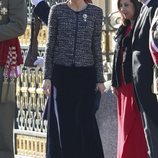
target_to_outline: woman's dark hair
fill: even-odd
[[[92,3],[92,0],[84,0],[86,4],[87,3]]]
[[[140,9],[142,5],[139,1],[138,3],[138,0],[130,0],[131,3],[133,3],[135,10],[135,17],[133,18],[137,19],[138,15],[139,15]],[[129,20],[124,18],[125,17],[121,17],[122,19],[123,26],[124,25],[128,25],[130,21]],[[120,1],[122,0],[118,0],[117,3],[118,10],[120,11]]]

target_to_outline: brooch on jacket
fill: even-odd
[[[88,18],[87,14],[83,14],[83,19],[85,23],[87,20],[87,16]]]
[[[6,7],[3,7],[2,2],[1,0],[0,2],[0,20],[2,20],[3,15],[6,15],[8,11]]]

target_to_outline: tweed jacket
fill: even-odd
[[[54,64],[65,66],[86,67],[95,66],[96,72],[96,78],[98,83],[104,82],[103,71],[102,59],[101,48],[101,43],[102,21],[102,10],[98,7],[91,4],[87,4],[87,6],[84,10],[77,12],[74,11],[68,7],[67,3],[64,2],[51,7],[48,22],[48,41],[46,49],[45,71],[44,76],[45,79],[52,79],[53,74],[52,72]]]
[[[1,0],[0,3],[0,41],[4,41],[5,40],[14,38],[19,36],[23,34],[25,30],[27,22],[26,20],[27,16],[26,17],[27,12],[27,8],[25,4],[24,6],[25,0]]]

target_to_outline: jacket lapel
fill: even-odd
[[[132,45],[134,43],[136,38],[137,38],[142,24],[142,19],[143,21],[144,22],[143,18],[144,19],[143,17],[145,13],[147,8],[146,8],[145,4],[144,7],[143,5],[140,11],[140,13],[137,19],[135,26],[134,32],[133,32]]]
[[[137,38],[138,38],[141,27],[146,21],[146,19],[148,15],[148,9],[149,7],[153,7],[155,2],[156,4],[157,2],[157,0],[151,0],[147,5],[143,5],[140,11],[140,13],[137,20],[133,34],[132,43],[133,45],[135,41]]]

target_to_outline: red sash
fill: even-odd
[[[16,58],[16,63],[13,64],[19,65],[23,63],[23,61],[21,51],[20,44],[18,38],[14,38],[16,39],[7,40],[2,42],[0,42],[0,66],[3,66],[7,64],[7,61],[9,50],[11,47],[14,47],[16,52],[17,57]]]
[[[21,51],[20,44],[18,38],[14,38],[16,39],[7,40],[2,42],[0,42],[0,66],[4,66],[4,74],[3,74],[6,78],[15,77],[15,78],[19,76],[20,72],[18,70],[20,69],[18,69],[19,67],[18,66],[23,63],[23,61]]]

